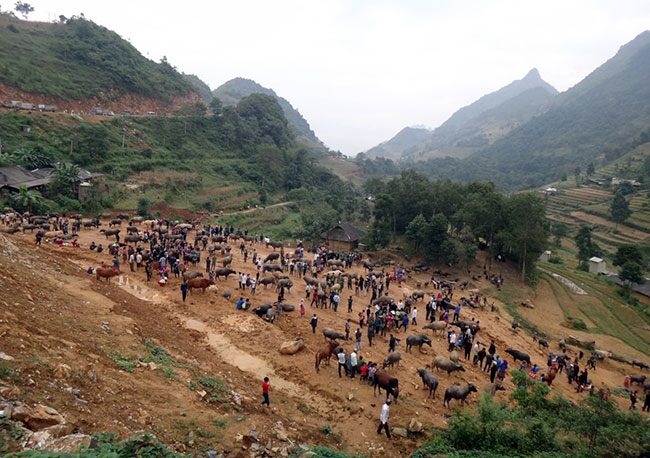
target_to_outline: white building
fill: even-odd
[[[601,258],[595,257],[589,258],[589,272],[593,274],[603,274],[607,272],[606,261]]]

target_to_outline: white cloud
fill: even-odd
[[[60,14],[68,16],[82,12],[89,18],[129,39],[144,55],[156,60],[164,55],[182,71],[197,74],[213,88],[235,76],[249,77],[281,94],[303,113],[321,139],[331,147],[352,155],[373,146],[410,124],[438,125],[461,106],[524,75],[531,67],[538,67],[544,79],[562,91],[576,83],[650,25],[650,3],[642,0],[548,1],[542,2],[506,0],[438,1],[412,0],[394,1],[346,0],[314,1],[282,0],[191,2],[164,0],[93,2],[78,0],[31,0],[37,10],[32,19],[52,20]]]

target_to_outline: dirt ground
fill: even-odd
[[[306,308],[306,318],[301,318],[298,311],[285,313],[271,325],[251,313],[236,311],[237,279],[219,280],[216,289],[193,292],[184,305],[180,299],[180,280],[172,278],[164,288],[146,280],[145,272],[128,272],[128,266],[122,266],[123,275],[103,283],[86,273],[87,268],[110,262],[109,254],[87,250],[90,242],[109,244],[95,229],[80,234],[81,248],[57,247],[46,243],[35,249],[32,234],[0,235],[0,350],[16,359],[7,364],[20,370],[18,378],[8,383],[19,387],[21,401],[45,403],[61,411],[79,432],[117,431],[123,438],[142,430],[151,432],[175,450],[194,454],[209,448],[244,457],[242,437],[254,430],[281,453],[281,447],[296,443],[319,444],[369,456],[409,456],[428,434],[406,438],[377,436],[376,429],[382,399],[357,379],[338,378],[335,364],[314,371],[314,353],[325,341],[321,331],[327,326],[342,332],[348,317],[356,330],[357,314],[368,304],[370,297],[354,297],[354,313],[348,314],[344,305],[338,310]],[[400,379],[400,400],[391,407],[391,427],[405,427],[414,417],[428,428],[444,427],[449,410],[441,406],[444,389],[455,383],[474,382],[480,389],[489,383],[488,377],[468,363],[464,373],[437,374],[441,382],[435,400],[427,400],[415,370],[430,364],[434,355],[447,355],[445,338],[433,337],[433,348],[406,353],[404,337],[423,331],[425,302],[418,302],[419,324],[399,333],[402,361],[399,368],[388,369]],[[545,368],[547,350],[541,350],[528,334],[511,332],[511,320],[502,305],[499,312],[463,310],[461,318],[481,320],[480,342],[495,340],[499,355],[509,346],[528,352],[534,361]],[[120,369],[117,360],[147,358],[147,339],[168,351],[175,362],[166,366],[136,365],[131,373]],[[614,361],[604,361],[590,375],[597,387],[604,383],[611,387],[622,385],[625,374],[639,372]],[[560,327],[558,305],[536,299],[534,313],[559,335],[570,333]],[[363,328],[363,359],[382,362],[388,352],[387,338],[376,337],[370,348]],[[210,402],[196,382],[202,375],[221,379],[229,386]],[[400,297],[431,277],[423,273],[408,278],[401,290],[393,283],[389,295]],[[305,339],[306,349],[293,356],[280,355],[279,344],[299,336]],[[583,397],[560,375],[551,389],[575,401]],[[278,295],[273,289],[260,287],[252,298],[253,306],[273,302]],[[234,270],[255,274],[254,266],[233,246]],[[271,379],[271,409],[261,408],[261,382],[265,375]],[[304,283],[296,277],[286,302],[296,305],[304,294]],[[517,274],[504,264],[497,266],[508,282],[514,282]],[[312,334],[308,319],[314,312],[320,317],[317,332]],[[497,395],[506,400],[514,386],[506,380],[507,391]],[[263,256],[271,251],[258,243],[254,248]],[[71,372],[61,377],[60,364],[71,366]],[[624,355],[648,358],[626,347]],[[221,297],[226,288],[232,292],[232,302]],[[342,295],[342,305],[353,292],[345,289]],[[490,286],[485,281],[474,285],[480,290]],[[479,396],[472,394],[467,404],[474,405]],[[621,406],[627,408],[627,400],[618,397]],[[557,342],[551,343],[551,351],[558,351]],[[80,389],[78,395],[70,394],[70,388]],[[346,342],[343,346],[349,351],[354,343]],[[203,262],[191,270],[202,270]],[[452,270],[452,277],[464,274]],[[277,432],[283,428],[288,438]]]

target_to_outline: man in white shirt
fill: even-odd
[[[352,351],[350,355],[350,367],[351,365],[350,376],[352,378],[354,378],[358,361],[357,360],[357,355],[355,351]]]
[[[340,379],[341,377],[341,368],[343,368],[347,377],[348,373],[347,372],[346,361],[346,357],[345,353],[342,349],[338,354],[337,356],[338,360],[338,374]]]
[[[389,416],[389,411],[391,400],[387,399],[383,405],[381,409],[379,426],[377,430],[377,434],[382,434],[382,429],[385,430],[387,436],[390,440],[391,436],[390,429],[388,424]]]
[[[418,308],[414,307],[411,313],[411,317],[412,325],[417,325],[417,309]]]

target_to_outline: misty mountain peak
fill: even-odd
[[[530,81],[541,81],[542,79],[540,74],[537,68],[533,68],[524,76],[523,80]]]

